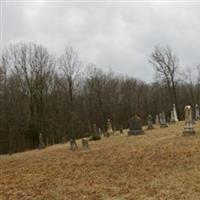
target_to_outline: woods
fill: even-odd
[[[141,118],[143,124],[146,124],[146,119],[150,113],[154,118],[157,113],[165,112],[168,119],[172,108],[172,103],[176,103],[179,113],[179,118],[183,119],[183,109],[186,104],[191,104],[194,109],[195,104],[200,104],[200,68],[196,67],[195,71],[190,69],[184,72],[179,71],[178,59],[170,48],[155,47],[149,59],[150,62],[149,67],[153,66],[157,75],[157,79],[153,82],[149,83],[127,76],[119,76],[112,72],[105,72],[93,64],[87,65],[81,62],[78,55],[72,47],[67,47],[61,56],[57,58],[49,53],[48,49],[41,45],[30,43],[19,43],[11,45],[7,48],[3,50],[3,56],[1,57],[0,84],[0,154],[11,153],[37,148],[38,144],[38,137],[40,132],[43,134],[45,145],[50,145],[67,141],[70,137],[80,138],[90,135],[92,131],[92,124],[94,123],[105,132],[107,119],[111,119],[112,124],[114,129],[118,129],[122,126],[126,129],[128,118],[136,112]]]

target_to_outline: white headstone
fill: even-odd
[[[167,128],[168,126],[166,120],[165,113],[163,112],[159,114],[161,115],[159,116],[160,120],[160,128]]]
[[[193,128],[193,122],[192,107],[190,105],[186,105],[188,106],[185,106],[185,127],[183,133],[184,135],[188,135],[196,133],[195,132]]]
[[[107,132],[109,135],[114,133],[113,132],[113,131],[110,119],[108,119],[107,124]]]
[[[173,123],[175,122],[174,111],[171,111],[171,117],[170,122]]]
[[[175,122],[178,122],[179,121],[178,118],[175,104],[173,104],[173,106],[174,118]]]

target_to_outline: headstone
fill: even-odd
[[[101,139],[101,137],[98,131],[97,132],[97,128],[96,124],[93,124],[93,129],[92,136],[92,140],[97,140]]]
[[[73,150],[78,150],[78,146],[75,139],[73,138],[72,138],[69,140],[70,144],[70,150],[75,151]]]
[[[101,128],[98,128],[98,133],[101,137],[102,135],[102,133]]]
[[[195,130],[193,128],[193,121],[192,123],[193,119],[192,112],[192,107],[190,105],[186,105],[184,110],[185,112],[185,127],[183,133],[183,135],[191,135],[195,134]]]
[[[129,119],[129,130],[128,135],[139,135],[144,133],[143,129],[142,128],[141,121],[140,117],[135,114],[134,116]]]
[[[149,115],[147,121],[148,126],[147,129],[153,129],[154,128],[153,125],[153,120],[151,115]]]
[[[160,122],[158,114],[156,116],[156,121],[155,122],[156,126],[159,126]]]
[[[168,126],[166,120],[165,113],[163,112],[161,113],[160,114],[160,128],[167,128]]]
[[[196,103],[195,108],[195,118],[197,121],[200,120],[200,114],[199,107]]]
[[[38,149],[42,149],[45,148],[45,145],[43,141],[43,137],[42,133],[39,133],[39,144]]]
[[[173,104],[173,106],[174,118],[175,122],[178,122],[179,121],[178,118],[175,104]]]
[[[84,150],[89,150],[89,139],[87,138],[83,138],[82,141],[82,146]]]
[[[171,123],[175,123],[175,120],[174,111],[171,111],[171,117],[170,121]]]
[[[107,129],[106,136],[109,137],[112,133],[113,135],[113,131],[110,119],[108,119],[107,124]]]

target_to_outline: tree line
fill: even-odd
[[[45,144],[50,145],[67,141],[71,137],[79,138],[89,136],[92,132],[92,125],[95,123],[102,131],[106,131],[106,121],[110,118],[114,129],[127,128],[128,125],[127,120],[136,112],[141,118],[144,125],[148,114],[152,114],[154,118],[156,114],[164,111],[169,119],[173,103],[175,103],[178,110],[178,115],[181,120],[184,116],[183,109],[186,104],[194,105],[200,103],[200,68],[198,65],[195,69],[189,68],[183,72],[180,71],[178,59],[169,47],[164,47],[156,46],[148,59],[155,71],[156,77],[152,84],[132,77],[117,75],[112,72],[105,72],[93,64],[84,65],[80,60],[78,55],[72,47],[66,47],[62,55],[58,57],[50,54],[47,48],[41,45],[30,43],[18,43],[10,45],[2,51],[0,70],[0,154],[17,152],[37,148],[38,144],[38,136],[40,132],[43,134]]]

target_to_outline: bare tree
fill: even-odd
[[[171,103],[175,103],[178,107],[177,102],[176,81],[176,77],[178,68],[178,58],[174,55],[172,51],[169,47],[163,48],[162,48],[159,46],[155,46],[154,50],[151,55],[149,62],[152,64],[159,78],[165,83],[166,83],[171,97]]]
[[[80,74],[81,64],[80,60],[79,59],[78,54],[74,51],[72,47],[66,47],[64,53],[60,58],[59,61],[60,69],[62,70],[63,74],[63,80],[64,80],[62,85],[68,92],[69,97],[69,101],[70,105],[69,106],[70,122],[71,136],[69,137],[75,137],[74,128],[75,118],[77,118],[74,108],[73,101],[74,101],[75,85],[77,79]],[[66,82],[66,86],[65,84]]]
[[[0,153],[5,153],[6,151],[6,146],[9,146],[9,150],[10,148],[10,134],[8,133],[7,114],[7,109],[8,105],[7,98],[7,77],[8,61],[8,57],[5,51],[3,51],[1,56],[0,59],[0,144],[1,142],[0,149]]]
[[[116,128],[127,127],[127,119],[136,111],[141,117],[144,125],[149,112],[154,117],[159,112],[163,111],[170,116],[171,104],[177,101],[176,96],[178,95],[178,104],[179,108],[183,108],[189,99],[193,99],[193,103],[200,104],[200,68],[197,68],[197,73],[193,70],[186,73],[186,78],[182,81],[177,81],[178,61],[176,57],[169,48],[163,49],[157,46],[153,52],[150,61],[153,65],[160,80],[151,84],[128,76],[118,76],[113,73],[106,72],[94,65],[90,66],[85,72],[85,76],[81,76],[81,63],[76,52],[71,47],[67,47],[62,56],[58,59],[53,59],[46,48],[40,45],[25,43],[18,43],[8,47],[6,53],[1,57],[0,70],[0,153],[4,153],[15,152],[37,147],[38,141],[38,130],[44,131],[44,138],[49,145],[66,141],[66,136],[82,138],[91,133],[89,124],[95,123],[104,131],[106,127],[106,122],[109,117],[112,121],[112,125]],[[32,133],[36,129],[36,134],[30,134],[30,125],[33,124]],[[184,116],[183,109],[180,109],[180,116]],[[54,66],[58,66],[59,69],[54,70]],[[26,136],[32,136],[28,140]]]
[[[29,101],[29,128],[32,136],[34,134],[37,139],[37,134],[44,129],[44,94],[47,89],[47,81],[51,74],[53,69],[53,59],[49,54],[46,48],[45,48],[40,45],[32,44],[19,43],[14,45],[10,45],[8,49],[10,57],[9,64],[11,68],[11,73],[15,76],[19,83],[21,87],[21,91],[25,97],[28,97]]]
[[[64,78],[67,80],[68,92],[70,99],[70,104],[73,105],[73,94],[75,82],[77,78],[80,73],[81,62],[80,61],[78,55],[73,49],[72,47],[66,47],[64,53],[60,58],[60,68],[64,74]]]

